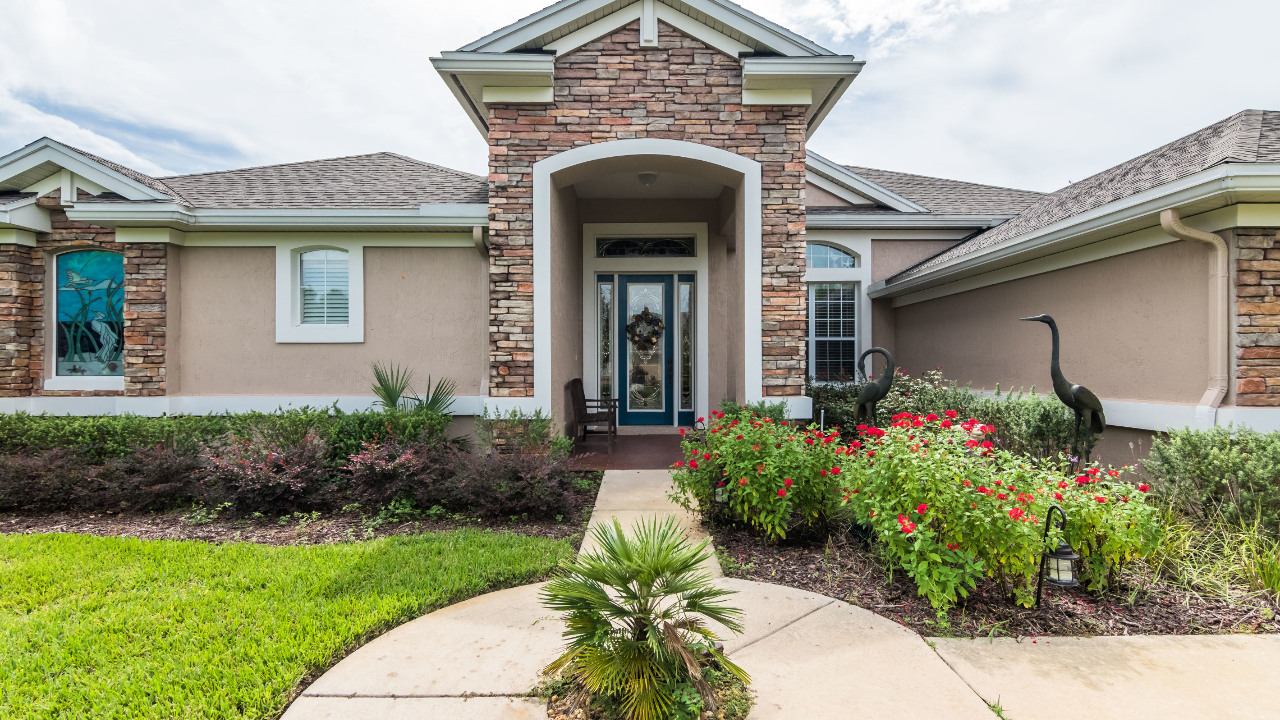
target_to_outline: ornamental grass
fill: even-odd
[[[1049,506],[1062,506],[1068,518],[1065,538],[1082,557],[1082,577],[1090,590],[1104,590],[1126,563],[1154,552],[1160,540],[1159,511],[1146,501],[1147,486],[1126,481],[1125,470],[1092,466],[1079,473],[1065,471],[1066,462],[1033,458],[997,448],[989,438],[996,429],[972,419],[961,422],[953,410],[939,414],[898,414],[886,428],[860,425],[849,435],[743,414],[714,413],[706,431],[683,442],[686,459],[676,463],[674,499],[704,515],[747,525],[771,542],[799,533],[826,532],[836,523],[859,523],[908,574],[935,609],[944,610],[959,601],[986,576],[1017,604],[1031,606],[1042,552],[1055,547],[1064,534],[1054,528],[1044,539],[1044,520]]]

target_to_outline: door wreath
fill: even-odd
[[[662,318],[653,314],[646,305],[643,311],[632,316],[625,328],[626,334],[634,349],[644,361],[648,361],[653,355],[664,330],[665,324]]]

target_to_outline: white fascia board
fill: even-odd
[[[51,223],[48,211],[38,206],[36,197],[31,197],[5,206],[0,211],[0,228],[7,228],[31,232],[52,232]]]
[[[828,78],[856,76],[865,65],[864,61],[857,60],[852,56],[827,54],[816,57],[748,57],[743,60],[744,78],[744,87],[770,87],[766,83],[773,78],[784,80],[797,77],[824,77]]]
[[[913,278],[888,286],[879,283],[868,292],[873,298],[896,297],[954,280],[966,273],[972,274],[996,263],[1010,264],[1027,260],[1031,256],[1055,251],[1067,243],[1093,238],[1100,240],[1119,226],[1151,216],[1153,225],[1159,222],[1153,218],[1163,209],[1195,204],[1214,204],[1219,207],[1238,202],[1263,202],[1280,198],[1280,163],[1228,164],[1220,165],[1141,193],[1094,208],[1028,233],[1009,238],[989,248],[954,260]],[[1202,207],[1197,211],[1205,211],[1212,208]]]
[[[789,56],[819,56],[832,55],[831,51],[821,46],[735,4],[718,2],[718,0],[668,0],[671,5],[679,11],[681,5],[703,14],[782,55]]]
[[[131,200],[173,200],[168,196],[99,163],[49,138],[45,138],[0,158],[0,177],[14,177],[34,167],[50,162],[104,188],[110,189]]]
[[[642,7],[642,2],[635,2],[623,8],[566,35],[546,45],[544,49],[554,51],[557,56],[561,56],[572,51],[634,21],[643,20]]]
[[[898,215],[890,213],[850,213],[826,213],[807,216],[806,227],[811,230],[902,229],[978,230],[994,227],[1006,221],[1012,216],[976,215],[956,215],[917,213],[905,213]]]
[[[928,213],[926,208],[904,197],[868,180],[812,151],[807,151],[806,168],[808,173],[821,176],[857,194],[904,213]]]
[[[501,53],[513,50],[564,25],[571,23],[576,18],[606,9],[617,0],[562,0],[462,47],[458,51],[476,52],[481,51]]]
[[[487,224],[488,206],[479,204],[455,204],[423,205],[417,208],[391,209],[192,209],[170,204],[144,206],[86,203],[67,210],[68,218],[107,226],[168,227],[185,230],[189,229],[238,228],[302,229],[354,227],[395,229],[399,228],[468,227]]]
[[[37,247],[38,243],[34,232],[20,229],[3,227],[3,214],[0,212],[0,245],[9,244],[31,247]]]
[[[734,58],[753,52],[752,48],[671,7],[658,0],[654,0],[656,4],[656,18],[681,31]]]
[[[555,56],[543,54],[497,53],[483,52],[463,52],[441,52],[441,57],[429,59],[437,71],[461,74],[526,75],[541,76],[553,74],[554,70]]]

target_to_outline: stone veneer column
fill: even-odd
[[[166,298],[167,246],[162,243],[131,243],[123,245],[125,261],[125,293],[123,309],[124,327],[124,362],[125,394],[129,396],[160,396],[165,394],[166,366]]]
[[[742,106],[742,63],[660,22],[658,48],[641,48],[637,21],[556,60],[553,105],[490,105],[490,395],[496,397],[533,397],[532,171],[536,162],[581,145],[629,138],[660,138],[702,143],[758,161],[762,166],[763,393],[770,396],[802,395],[807,368],[805,334],[807,295],[802,281],[805,265],[805,108],[800,106]]]
[[[1239,250],[1236,277],[1236,404],[1243,406],[1280,406],[1280,297],[1276,290],[1280,283],[1280,232],[1273,228],[1238,229],[1234,232]]]
[[[37,271],[31,258],[37,249],[24,245],[0,244],[0,397],[29,396],[33,388],[31,365],[32,361],[32,345],[39,326],[39,313],[34,286]]]

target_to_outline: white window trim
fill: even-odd
[[[857,258],[857,267],[841,269],[821,268],[807,269],[803,279],[806,284],[806,301],[811,297],[810,285],[814,284],[831,283],[856,285],[857,322],[855,332],[856,351],[859,355],[873,345],[871,335],[871,303],[866,291],[871,283],[871,239],[837,231],[826,231],[816,230],[807,232],[807,243],[826,245],[848,252]],[[807,350],[806,373],[809,378],[814,377],[814,339],[811,335],[812,323],[812,307],[806,313],[805,339]],[[823,384],[831,381],[816,381]]]
[[[45,340],[45,346],[49,354],[41,384],[42,390],[53,391],[125,391],[125,379],[123,375],[113,376],[93,376],[87,377],[56,374],[57,362],[57,305],[58,299],[57,257],[64,254],[83,251],[95,251],[108,252],[123,257],[123,253],[94,246],[73,246],[51,252],[46,257],[45,286],[45,327],[50,330]],[[122,364],[124,364],[125,349],[122,344]]]
[[[709,389],[709,305],[709,231],[707,223],[584,223],[582,250],[583,280],[583,382],[589,393],[599,387],[599,355],[598,340],[599,326],[598,275],[614,275],[615,321],[617,316],[617,276],[624,274],[694,275],[694,284],[694,414],[706,416],[711,408]],[[694,236],[695,240],[695,257],[615,258],[596,257],[598,237],[632,237]],[[617,353],[624,349],[615,347],[612,383],[617,397],[619,387]],[[680,376],[679,363],[675,361],[671,379],[673,389],[679,388]],[[673,426],[678,426],[680,408],[674,408]]]
[[[323,242],[287,241],[276,244],[276,343],[364,343],[364,243],[353,241]],[[344,325],[301,325],[300,255],[307,251],[324,249],[345,251],[348,257],[349,287],[348,323]]]

